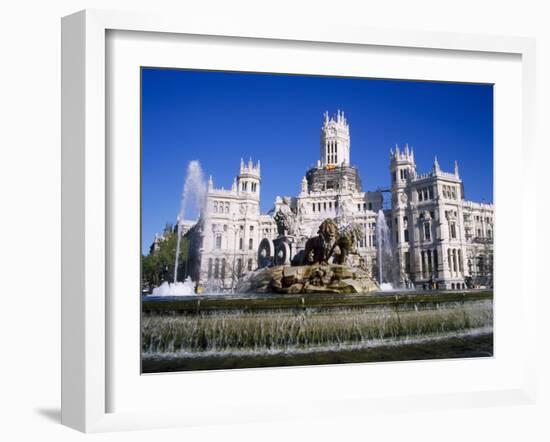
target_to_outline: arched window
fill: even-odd
[[[249,250],[253,250],[253,238],[249,238]]]
[[[226,273],[226,259],[224,258],[222,259],[221,272],[221,279],[225,279]]]
[[[214,279],[218,279],[219,277],[219,259],[217,258],[215,259],[214,270]]]

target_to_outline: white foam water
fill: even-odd
[[[190,277],[187,277],[185,281],[183,282],[170,283],[166,281],[159,286],[154,288],[152,292],[152,296],[187,296],[195,294],[195,286],[193,282]]]

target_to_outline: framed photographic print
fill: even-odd
[[[492,297],[494,209],[492,202],[493,170],[493,85],[280,74],[143,68],[141,72],[142,134],[141,194],[142,258],[142,373],[187,370],[493,356],[493,310]],[[309,117],[323,103],[347,108]],[[415,138],[415,146],[391,144],[391,139]],[[438,147],[438,156],[417,147],[419,143]],[[477,201],[465,199],[466,188]],[[182,187],[180,208],[175,204]],[[227,187],[216,185],[220,177]],[[446,171],[439,161],[449,163]]]
[[[532,158],[533,42],[527,39],[349,29],[336,33],[313,27],[298,30],[231,23],[222,28],[199,22],[181,24],[168,18],[88,10],[63,19],[63,423],[84,431],[206,424],[214,418],[217,422],[245,422],[287,417],[362,414],[381,407],[389,411],[420,406],[434,408],[530,401],[534,379],[528,336],[532,335],[533,283],[529,278],[510,278],[530,253],[525,231],[533,193],[515,185],[510,175],[527,172]]]

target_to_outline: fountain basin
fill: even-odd
[[[329,363],[424,359],[448,357],[479,357],[492,355],[493,295],[490,291],[449,292],[379,293],[368,294],[311,294],[307,296],[296,294],[243,294],[227,298],[189,297],[179,300],[149,300],[143,302],[142,339],[143,372],[176,371],[267,366],[324,364]]]

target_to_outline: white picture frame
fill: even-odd
[[[107,116],[106,99],[106,36],[108,31],[130,31],[259,39],[291,42],[334,43],[341,45],[367,45],[382,48],[421,48],[445,51],[465,51],[477,53],[481,57],[488,53],[511,54],[521,57],[522,89],[522,127],[521,153],[523,172],[526,176],[534,169],[535,155],[534,135],[535,83],[535,41],[527,38],[489,36],[350,28],[313,23],[297,28],[279,23],[270,27],[249,22],[212,23],[205,20],[110,11],[87,10],[63,18],[62,25],[62,376],[62,424],[87,432],[209,424],[208,416],[191,415],[175,409],[171,412],[148,410],[129,412],[109,412],[108,395],[111,387],[108,371],[111,356],[107,336],[111,318],[107,296],[108,276],[107,244],[111,240],[107,226],[109,199],[106,121]],[[375,410],[396,411],[414,408],[427,409],[498,405],[504,403],[533,403],[535,395],[535,355],[533,338],[526,346],[524,361],[525,370],[521,385],[512,384],[504,388],[488,390],[480,389],[459,394],[430,394],[405,397],[388,396],[376,399],[340,397],[337,403],[331,399],[314,401],[315,405],[309,412],[310,417],[340,414],[363,414]],[[536,317],[536,297],[535,282],[527,279],[521,283],[523,315],[520,320],[526,335],[535,336],[535,323],[527,318]],[[281,419],[294,416],[293,407],[254,410],[254,405],[241,404],[242,409],[252,411],[241,421],[255,421]],[[525,221],[534,215],[536,194],[528,185],[521,188],[521,198],[526,209],[521,215]],[[521,249],[523,263],[528,255],[534,256],[534,243],[526,244]],[[234,415],[220,411],[219,418],[232,422],[240,420]],[[520,237],[526,238],[526,222],[521,227]]]

